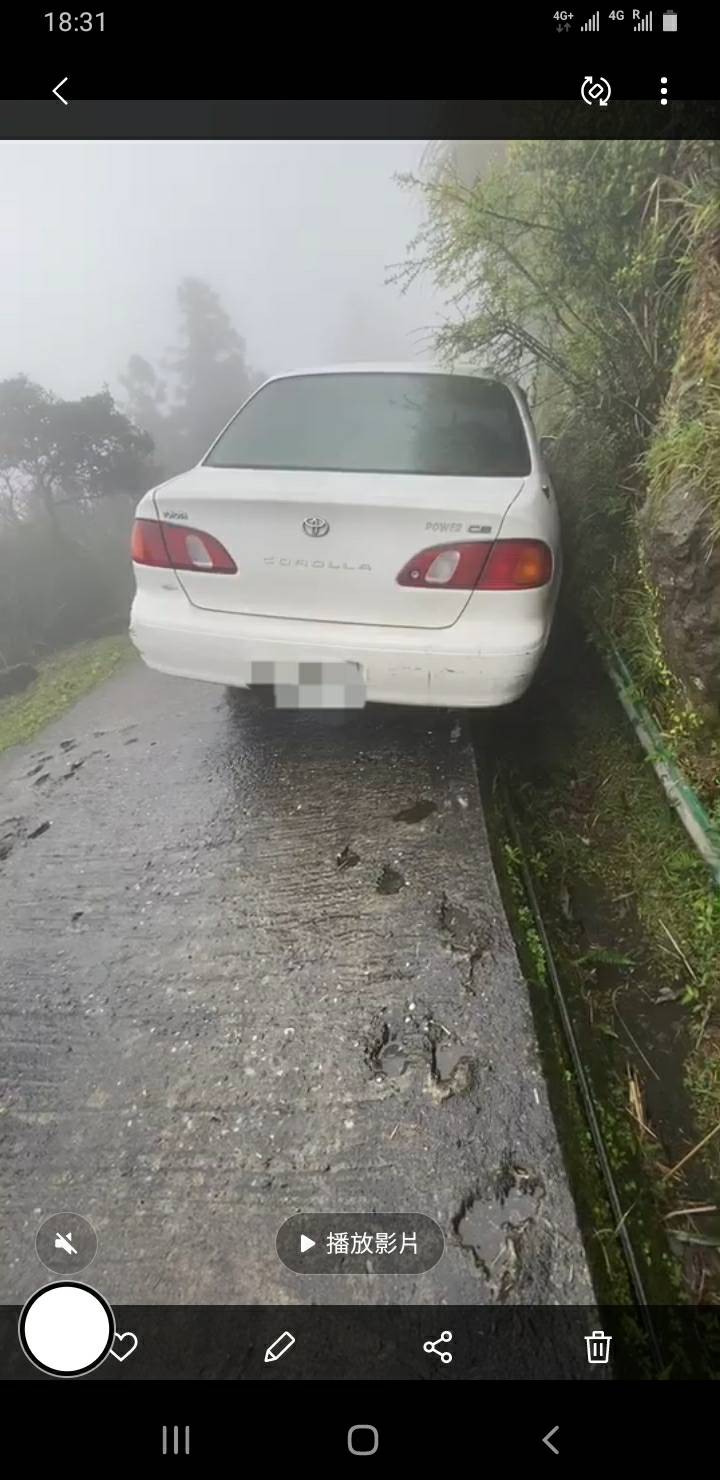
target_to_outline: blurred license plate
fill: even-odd
[[[276,708],[311,709],[334,709],[363,708],[366,701],[366,689],[363,668],[357,663],[331,660],[322,662],[278,663],[273,665],[274,670],[272,680]]]

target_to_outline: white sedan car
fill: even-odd
[[[137,509],[131,547],[137,588],[131,615],[131,636],[147,665],[162,672],[232,686],[272,685],[278,705],[341,706],[377,701],[437,706],[498,706],[518,699],[531,681],[548,639],[561,576],[559,513],[523,392],[485,373],[421,365],[329,366],[274,376],[254,392],[219,436],[199,465],[146,493]]]

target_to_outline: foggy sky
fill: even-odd
[[[428,282],[404,296],[384,283],[387,265],[402,259],[421,218],[421,204],[393,181],[394,172],[418,169],[423,141],[350,142],[158,141],[0,141],[0,290],[1,296],[0,379],[22,372],[63,397],[95,392],[106,382],[120,396],[119,378],[130,355],[138,352],[158,364],[168,346],[177,342],[176,286],[185,274],[208,279],[247,341],[248,361],[266,372],[340,359],[413,358],[429,355],[428,329],[443,316]]]

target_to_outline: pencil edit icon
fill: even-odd
[[[285,1331],[272,1343],[268,1347],[265,1352],[264,1361],[266,1364],[274,1362],[282,1358],[295,1343],[295,1338],[289,1331]]]

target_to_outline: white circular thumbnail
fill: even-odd
[[[68,1377],[81,1375],[100,1365],[109,1353],[115,1334],[115,1322],[111,1308],[99,1293],[90,1287],[71,1281],[46,1286],[35,1293],[24,1306],[19,1321],[20,1342],[27,1357],[42,1370],[55,1375]]]

